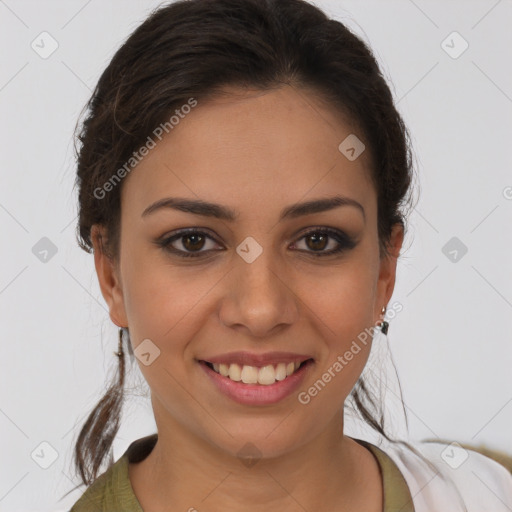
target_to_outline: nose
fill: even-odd
[[[273,257],[270,250],[264,251],[255,261],[249,263],[237,257],[234,262],[235,268],[226,276],[225,291],[219,312],[220,320],[224,325],[254,338],[267,338],[292,325],[298,319],[298,298],[293,291],[293,284],[286,278],[286,274]]]

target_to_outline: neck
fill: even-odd
[[[180,510],[207,509],[211,511],[242,510],[249,512],[265,512],[271,509],[286,511],[313,510],[320,512],[331,510],[349,510],[382,511],[382,497],[381,478],[377,462],[368,450],[343,433],[343,415],[337,415],[323,433],[301,446],[280,456],[243,461],[239,458],[206,442],[176,422],[162,424],[154,414],[159,426],[157,443],[148,457],[138,464],[130,464],[129,471],[132,486],[141,505],[146,512]]]

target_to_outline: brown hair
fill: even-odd
[[[87,114],[77,138],[81,145],[77,153],[77,179],[79,210],[77,236],[80,247],[92,253],[91,228],[94,223],[107,227],[108,240],[101,240],[101,248],[113,258],[119,257],[120,184],[99,199],[96,193],[147,139],[156,127],[166,122],[175,110],[194,97],[199,103],[222,93],[225,86],[269,90],[286,84],[311,92],[351,120],[371,154],[371,177],[377,194],[379,247],[382,255],[387,253],[392,227],[399,222],[405,229],[405,206],[410,205],[413,176],[412,156],[407,129],[394,104],[391,92],[369,47],[340,22],[330,19],[319,9],[303,0],[181,0],[158,8],[135,30],[118,50],[101,76],[87,105]],[[75,447],[75,464],[84,484],[89,485],[97,476],[101,465],[108,453],[112,464],[111,446],[118,429],[123,393],[124,361],[121,357],[120,376],[95,408],[82,428]],[[386,434],[383,406],[370,392],[361,376],[350,396],[362,419],[390,441],[408,444],[391,438]]]

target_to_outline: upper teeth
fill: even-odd
[[[214,370],[218,373],[235,381],[240,381],[246,384],[256,384],[269,385],[273,384],[277,381],[283,380],[297,370],[301,363],[299,362],[291,362],[289,363],[280,363],[275,366],[269,365],[259,368],[257,367],[244,365],[242,366],[235,363],[229,365],[225,364],[212,363]]]

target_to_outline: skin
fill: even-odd
[[[360,333],[378,322],[394,291],[397,258],[404,239],[402,226],[393,228],[389,257],[379,258],[377,227],[377,196],[369,177],[369,150],[351,162],[337,148],[350,133],[358,133],[340,114],[322,104],[312,93],[286,86],[269,92],[230,90],[227,97],[198,104],[124,179],[121,195],[120,257],[111,261],[101,249],[100,237],[108,235],[101,225],[92,227],[95,261],[100,287],[115,325],[129,328],[133,349],[148,338],[160,349],[160,354],[149,366],[137,362],[149,386],[159,439],[151,454],[143,461],[129,466],[130,479],[136,496],[146,512],[159,510],[258,511],[382,511],[382,484],[378,464],[370,452],[343,433],[343,404],[365,367],[372,340],[306,406],[298,402],[296,392],[275,405],[241,406],[215,389],[196,360],[237,350],[256,352],[287,351],[310,355],[316,361],[300,390],[307,390],[350,346]],[[141,218],[147,206],[164,197],[201,198],[239,211],[239,218],[234,223],[166,208]],[[364,206],[365,215],[350,205],[279,222],[278,215],[285,206],[337,194],[353,198]],[[332,256],[314,257],[315,244],[303,233],[313,227],[328,227],[346,232],[357,241],[355,247]],[[201,246],[183,238],[174,240],[172,247],[185,252],[191,247],[208,255],[197,258],[180,258],[153,243],[161,237],[192,226],[210,235]],[[250,265],[237,254],[236,247],[249,235],[264,249],[261,255]],[[242,464],[236,453],[248,442],[256,446],[262,457],[251,467]],[[339,245],[333,238],[318,251],[328,252]]]

